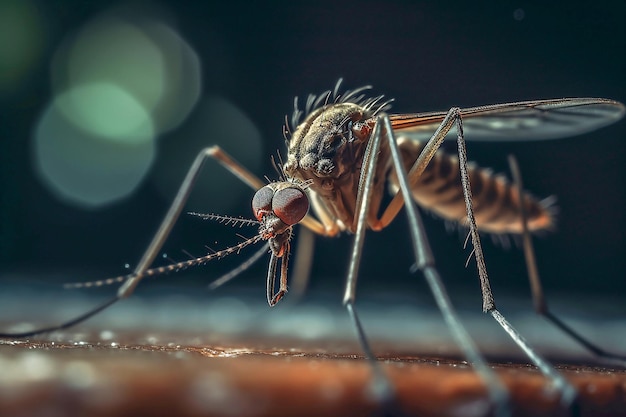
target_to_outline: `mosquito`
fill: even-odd
[[[283,131],[287,147],[286,161],[277,163],[281,179],[268,184],[258,178],[216,145],[200,151],[192,164],[173,202],[149,245],[131,274],[100,281],[94,284],[122,282],[115,296],[84,314],[57,325],[19,333],[0,333],[0,337],[27,337],[70,327],[91,317],[120,300],[129,297],[143,278],[207,263],[262,241],[266,244],[253,258],[269,251],[270,258],[266,284],[267,302],[273,307],[288,291],[288,263],[294,226],[299,224],[320,236],[333,237],[345,232],[354,235],[343,300],[362,350],[371,365],[373,386],[382,404],[394,400],[393,388],[371,349],[355,306],[358,272],[366,230],[380,231],[390,224],[404,206],[407,213],[415,267],[425,278],[457,344],[483,380],[497,416],[509,415],[508,393],[462,325],[448,297],[436,267],[417,206],[468,228],[482,293],[482,309],[496,320],[561,395],[561,403],[568,408],[577,400],[575,388],[532,348],[497,309],[489,281],[479,234],[523,235],[527,261],[532,265],[531,233],[551,228],[554,220],[548,203],[522,191],[520,179],[516,184],[468,162],[464,137],[473,140],[532,140],[568,137],[591,131],[618,121],[626,112],[624,104],[609,99],[591,98],[572,98],[528,101],[464,108],[453,107],[449,111],[406,114],[388,114],[392,101],[382,95],[369,96],[370,85],[341,93],[341,78],[332,90],[309,96],[302,111],[296,97],[291,121],[286,120]],[[201,257],[161,267],[150,268],[182,211],[205,162],[211,158],[257,191],[251,201],[255,221],[211,215],[205,217],[259,226],[256,235],[232,247]],[[624,357],[607,353],[586,340],[547,310],[536,269],[530,275],[536,309],[589,350],[609,360],[626,361]],[[447,155],[439,149],[446,138],[456,138],[458,151],[456,156]],[[382,205],[387,183],[394,194],[391,202]],[[248,267],[243,265],[234,274]]]

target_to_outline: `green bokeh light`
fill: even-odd
[[[154,136],[154,132],[150,115],[133,96],[118,86],[111,83],[101,82],[76,87],[56,98],[55,104],[63,113],[67,119],[86,132],[109,140],[133,143],[139,143],[152,140]]]
[[[69,87],[97,82],[107,82],[116,84],[134,96],[141,102],[146,109],[151,110],[157,105],[164,91],[166,82],[166,75],[164,71],[164,58],[158,46],[138,28],[119,19],[109,18],[102,18],[88,25],[77,34],[70,48],[67,60],[63,59],[63,65],[66,69],[67,83]]]
[[[130,194],[140,183],[150,168],[155,157],[157,136],[177,126],[184,121],[200,97],[201,81],[200,62],[196,54],[177,32],[142,9],[142,14],[124,9],[112,9],[89,22],[63,42],[56,52],[52,64],[52,80],[55,96],[43,115],[34,133],[33,158],[35,169],[44,184],[61,199],[72,204],[87,207],[94,207],[108,204]]]
[[[195,53],[176,31],[159,21],[144,16],[130,15],[117,15],[111,12],[88,23],[74,35],[65,40],[55,55],[52,67],[53,86],[57,94],[81,85],[101,83],[115,84],[135,98],[152,117],[154,130],[158,134],[170,130],[179,125],[187,116],[199,98],[201,86],[200,61]]]
[[[44,112],[36,128],[33,143],[33,163],[37,173],[44,184],[59,198],[69,203],[87,208],[93,208],[111,203],[128,195],[138,186],[149,170],[155,157],[155,144],[150,134],[138,135],[136,130],[129,136],[116,135],[114,140],[101,134],[103,129],[93,129],[93,123],[88,130],[74,123],[75,115],[71,118],[67,117],[68,102],[73,94],[82,95],[79,90],[62,95],[52,102]],[[96,125],[106,125],[105,119],[98,119]]]

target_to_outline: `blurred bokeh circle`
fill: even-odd
[[[127,12],[109,12],[87,23],[75,33],[67,37],[55,53],[51,68],[54,95],[36,126],[33,144],[33,158],[35,169],[42,181],[53,193],[66,202],[85,207],[96,207],[108,204],[128,195],[139,185],[150,169],[157,151],[156,139],[160,135],[177,127],[189,114],[198,100],[201,90],[201,68],[198,56],[176,31],[157,18]]]

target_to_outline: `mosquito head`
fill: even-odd
[[[256,192],[252,200],[252,208],[254,216],[261,224],[259,234],[269,241],[270,247],[275,256],[280,257],[284,255],[286,244],[290,237],[292,227],[303,219],[309,208],[309,200],[303,187],[294,182],[282,181],[268,184]]]
[[[271,253],[267,277],[267,299],[270,306],[274,306],[287,293],[287,273],[288,257],[290,250],[290,241],[293,226],[301,221],[307,214],[309,207],[309,201],[305,189],[308,185],[307,181],[301,184],[295,181],[281,181],[268,184],[256,192],[252,200],[252,209],[254,215],[260,223],[259,236],[267,240]],[[280,289],[275,292],[275,284],[277,271],[278,259],[281,259],[280,265]]]
[[[263,187],[256,192],[252,200],[252,209],[256,220],[239,219],[226,216],[193,214],[206,219],[217,220],[234,226],[243,225],[259,224],[259,231],[256,236],[243,242],[239,245],[228,249],[229,253],[261,240],[266,240],[271,252],[267,278],[267,299],[270,306],[274,306],[287,293],[287,278],[288,256],[290,252],[290,242],[293,226],[301,221],[307,214],[309,207],[309,200],[305,190],[311,182],[286,180],[271,183]],[[262,256],[266,249],[258,252],[249,260],[234,270],[218,279],[211,284],[210,288],[214,289],[235,277]],[[280,259],[280,287],[279,291],[274,291],[279,259]],[[221,257],[221,253],[214,253],[210,257]]]

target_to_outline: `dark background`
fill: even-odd
[[[372,83],[375,93],[396,99],[392,112],[415,112],[529,99],[584,96],[613,98],[625,102],[626,5],[621,2],[559,2],[550,5],[533,2],[440,2],[436,4],[406,1],[374,2],[336,2],[284,2],[154,3],[169,15],[169,22],[194,49],[202,61],[203,95],[219,95],[239,107],[255,124],[263,136],[265,165],[255,173],[275,178],[269,157],[284,147],[281,129],[285,114],[291,114],[293,98],[332,88],[340,76],[349,89]],[[43,54],[22,86],[0,97],[0,276],[5,282],[36,286],[37,279],[55,283],[98,279],[125,273],[124,264],[137,262],[168,205],[149,180],[131,197],[98,210],[83,210],[59,201],[43,187],[31,169],[30,145],[34,127],[51,95],[50,61],[58,44],[88,21],[118,4],[101,1],[34,2],[47,30]],[[557,195],[560,209],[558,231],[536,240],[541,274],[550,293],[622,293],[626,290],[624,203],[625,122],[576,138],[547,142],[469,144],[470,158],[505,173],[507,153],[514,153],[520,160],[526,187],[540,197]],[[403,214],[387,231],[367,235],[359,291],[426,291],[407,273],[412,262]],[[426,227],[444,279],[458,294],[469,294],[480,309],[479,293],[474,267],[463,268],[468,252],[462,249],[462,239],[454,233],[447,233],[441,221],[426,216]],[[254,234],[183,217],[164,249],[176,260],[184,259],[183,249],[197,255],[204,254],[204,244],[218,249],[238,241],[234,233]],[[338,239],[318,238],[312,286],[340,299],[351,239],[345,236]],[[518,250],[505,250],[485,239],[486,258],[495,292],[528,292],[522,258]],[[173,292],[178,285],[200,288],[246,258],[240,255],[162,281]],[[229,287],[249,289],[264,298],[265,259]],[[249,217],[250,190],[224,214]],[[188,210],[213,212],[210,203]],[[162,150],[153,171],[170,155]],[[220,139],[204,136],[202,144],[211,145]],[[160,138],[163,148],[177,131]],[[220,200],[209,188],[198,191]]]

